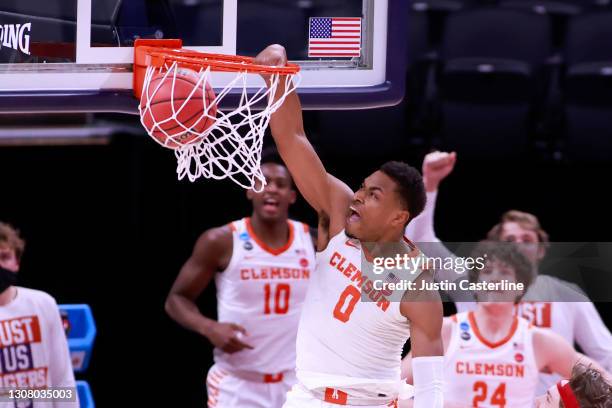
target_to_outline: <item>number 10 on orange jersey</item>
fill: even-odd
[[[278,284],[273,288],[274,285],[266,284],[264,288],[264,314],[268,315],[271,314],[277,314],[281,315],[287,313],[289,309],[289,303],[291,288],[290,284],[282,283],[283,284]]]

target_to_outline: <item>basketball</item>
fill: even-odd
[[[166,76],[165,72],[156,73],[152,78],[147,89],[148,98],[143,97],[140,104],[142,114],[142,123],[152,137],[164,146],[173,149],[197,142],[203,138],[202,134],[214,124],[217,110],[217,106],[212,104],[215,99],[215,93],[208,82],[204,82],[205,95],[203,89],[199,74],[191,69],[178,68],[173,76],[172,72]],[[146,106],[147,99],[150,99],[149,110]]]

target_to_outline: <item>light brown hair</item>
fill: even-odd
[[[579,363],[572,368],[572,375],[569,381],[570,386],[580,406],[586,408],[612,408],[612,386],[604,377],[601,372],[593,368],[589,367]],[[561,400],[559,403],[559,408],[566,408]]]
[[[6,223],[0,222],[0,246],[4,245],[15,251],[16,258],[20,260],[25,248],[25,241],[21,237],[18,230],[17,230],[10,225]]]
[[[516,244],[508,242],[509,243],[486,240],[478,243],[471,254],[471,258],[486,258],[486,262],[498,261],[513,268],[516,276],[516,281],[523,283],[524,290],[530,286],[534,278],[532,265],[529,261],[518,248]],[[470,282],[477,282],[481,271],[476,268],[471,268],[468,274]]]
[[[549,241],[549,236],[542,228],[538,219],[535,215],[529,213],[516,210],[509,210],[502,215],[500,221],[488,232],[487,237],[490,240],[500,241],[501,239],[504,224],[508,222],[515,222],[524,228],[533,231],[537,234],[539,242],[548,247]]]

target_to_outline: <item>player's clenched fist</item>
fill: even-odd
[[[282,45],[274,44],[267,47],[256,56],[254,63],[261,65],[275,66],[282,67],[287,64],[287,57],[285,49]]]
[[[422,167],[424,183],[427,191],[436,191],[440,182],[452,172],[456,161],[456,153],[454,152],[449,153],[436,151],[425,156]]]

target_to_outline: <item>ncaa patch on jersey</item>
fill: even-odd
[[[464,331],[468,331],[470,328],[469,323],[468,323],[464,321],[460,323],[460,329]]]
[[[246,232],[244,232],[239,235],[239,239],[244,241],[248,241],[250,238],[249,234]]]

